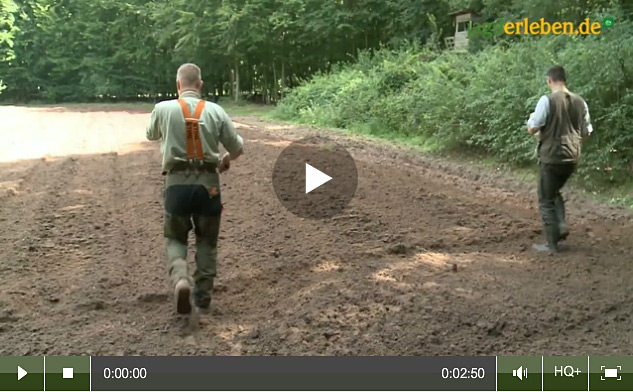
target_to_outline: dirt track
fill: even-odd
[[[222,179],[226,212],[221,235],[219,268],[213,315],[194,332],[174,314],[164,266],[162,239],[162,183],[158,145],[143,141],[148,113],[50,108],[1,107],[0,168],[0,355],[171,355],[423,355],[534,354],[627,355],[633,351],[632,311],[633,307],[633,219],[629,212],[594,204],[574,194],[568,206],[572,231],[565,253],[555,258],[532,254],[530,244],[541,237],[534,191],[496,175],[428,158],[420,158],[407,151],[335,135],[357,159],[359,186],[355,199],[341,215],[328,221],[303,220],[286,211],[275,197],[270,178],[275,159],[287,142],[318,131],[262,122],[253,117],[235,117],[246,140],[246,154]],[[33,129],[17,123],[24,118]]]

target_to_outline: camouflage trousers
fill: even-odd
[[[168,186],[165,191],[164,235],[166,244],[167,258],[167,269],[173,286],[182,279],[186,279],[195,286],[193,292],[196,306],[207,309],[210,305],[214,281],[216,274],[217,248],[222,208],[221,198],[217,188],[196,184],[179,184]],[[192,278],[188,270],[187,255],[189,231],[194,230],[196,242],[195,264],[196,268]]]

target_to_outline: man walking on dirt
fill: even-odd
[[[539,141],[538,152],[540,171],[540,178],[538,187],[539,209],[543,220],[547,243],[532,246],[539,252],[558,253],[560,241],[565,239],[570,234],[567,226],[564,202],[560,190],[576,169],[577,162],[581,154],[582,139],[587,137],[593,132],[587,105],[579,95],[570,92],[566,86],[566,76],[564,68],[560,66],[554,66],[547,71],[547,82],[552,94],[542,96],[538,102],[535,112],[531,115],[527,125],[529,133],[537,136]]]
[[[192,290],[195,305],[203,311],[209,309],[216,270],[217,248],[222,208],[218,173],[228,170],[231,162],[243,153],[243,140],[237,133],[231,120],[221,107],[201,98],[202,81],[200,68],[193,64],[184,64],[177,70],[177,81],[178,99],[158,103],[153,110],[146,134],[148,140],[161,141],[163,173],[166,177],[165,186],[165,196],[164,235],[166,243],[168,272],[175,292],[176,309],[179,314],[188,314],[192,311],[191,296]],[[192,279],[188,271],[187,258],[188,233],[193,227],[196,237],[196,270]],[[228,152],[221,156],[219,146],[220,142]]]

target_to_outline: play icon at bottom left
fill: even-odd
[[[17,377],[19,382],[22,378],[23,378],[29,373],[21,367],[19,366],[18,365],[17,372]]]
[[[44,391],[44,357],[0,357],[0,391]]]

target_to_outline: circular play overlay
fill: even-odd
[[[283,150],[275,162],[272,178],[275,192],[279,200],[289,211],[302,218],[315,219],[324,219],[332,217],[341,212],[353,198],[356,191],[358,180],[358,175],[355,163],[348,151],[339,144],[326,138],[318,137],[309,137],[294,142]]]

